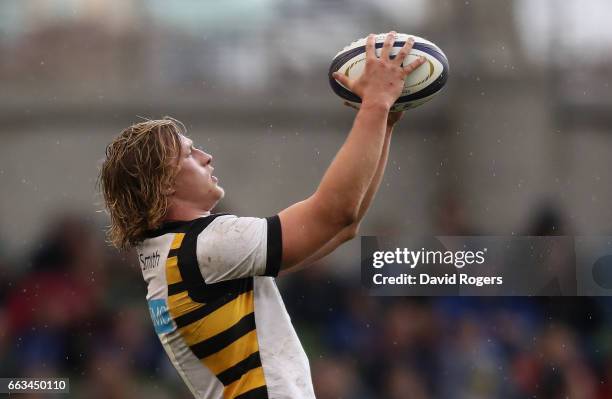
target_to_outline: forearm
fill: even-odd
[[[328,207],[332,217],[349,215],[352,223],[357,219],[361,205],[377,172],[381,156],[386,139],[386,122],[389,108],[376,104],[364,104],[355,119],[352,129],[343,145],[327,170],[315,194]]]
[[[317,251],[302,262],[298,267],[305,266],[310,264],[328,255],[341,245],[355,237],[358,231],[358,227],[361,220],[369,208],[382,180],[387,163],[393,126],[387,126],[382,150],[375,173],[363,199],[359,207],[358,215],[356,221],[342,230],[322,247]]]
[[[362,201],[359,208],[356,224],[359,224],[365,215],[371,204],[380,186],[380,184],[384,175],[388,159],[390,144],[393,128],[393,126],[387,126],[382,150],[374,176]]]

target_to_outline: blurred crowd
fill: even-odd
[[[602,399],[612,397],[612,301],[607,298],[578,298],[378,297],[367,296],[356,278],[340,278],[333,273],[334,265],[324,260],[310,268],[279,278],[278,283],[290,314],[310,360],[315,388],[319,399],[342,398],[424,399],[429,398],[556,398]],[[133,254],[118,252],[106,245],[101,227],[73,215],[64,215],[51,224],[25,259],[0,258],[0,377],[70,377],[71,398],[187,398],[191,397],[167,359],[154,333],[145,302],[146,289]],[[540,228],[558,219],[550,209],[534,219],[534,226]],[[450,209],[445,222],[456,220]]]

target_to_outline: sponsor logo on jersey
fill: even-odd
[[[149,309],[155,330],[157,334],[167,333],[172,332],[174,328],[170,315],[168,311],[168,307],[165,299],[153,299],[148,301]]]

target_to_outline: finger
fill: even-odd
[[[395,40],[396,31],[392,31],[387,34],[387,35],[384,41],[381,53],[381,57],[380,58],[384,60],[388,60],[390,55],[391,48]]]
[[[369,34],[366,41],[366,47],[365,45],[366,53],[366,59],[371,58],[369,59],[374,59],[376,58],[375,53],[375,35],[373,34]]]
[[[399,51],[394,60],[398,65],[401,65],[405,59],[412,49],[412,48],[414,44],[414,38],[410,37],[406,41],[404,45]]]
[[[350,79],[345,75],[337,71],[333,73],[332,76],[345,87],[350,89]]]
[[[404,69],[406,75],[408,75],[418,68],[419,67],[424,63],[426,62],[426,61],[425,57],[421,56],[420,57],[413,61],[402,69]]]

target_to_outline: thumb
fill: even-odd
[[[350,88],[350,80],[347,76],[336,71],[332,75],[337,81],[347,88]]]

